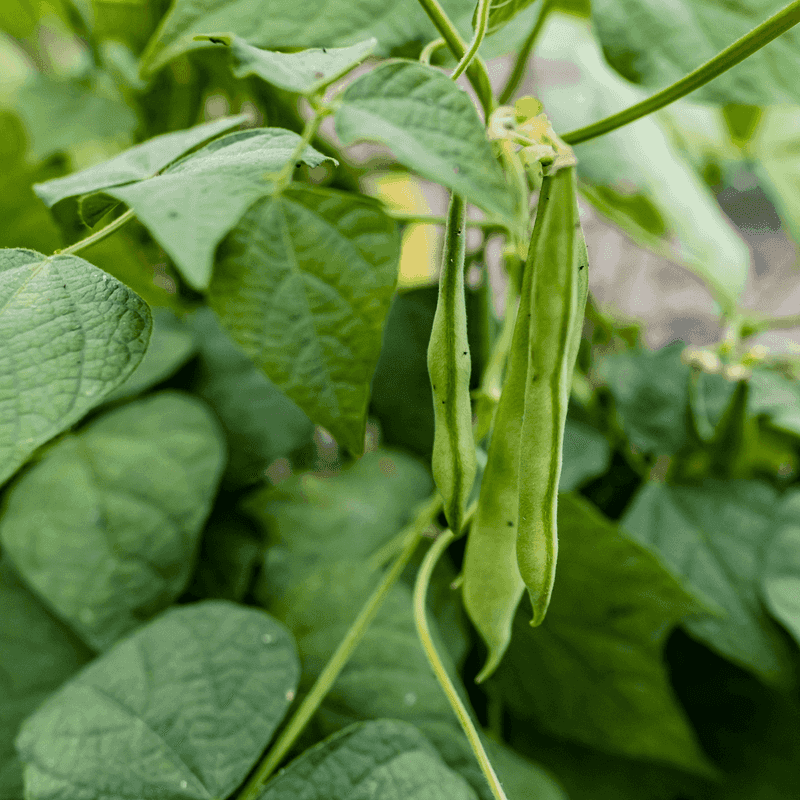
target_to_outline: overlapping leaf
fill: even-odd
[[[767,552],[766,564],[762,580],[763,592],[771,611],[793,635],[800,644],[800,517],[796,517],[795,524],[784,528],[776,534]]]
[[[555,735],[585,743],[597,749],[641,759],[663,762],[702,774],[711,772],[692,730],[672,692],[662,659],[663,643],[671,627],[687,615],[703,611],[655,556],[625,536],[585,501],[563,494],[559,503],[559,565],[552,601],[545,622],[537,629],[529,627],[529,610],[522,608],[516,617],[512,642],[495,678],[514,713],[536,717],[540,725]]]
[[[302,796],[324,797],[328,800],[349,800],[356,797],[368,797],[372,800],[405,800],[418,797],[435,797],[440,800],[476,800],[477,796],[463,778],[448,769],[437,752],[414,726],[400,721],[385,719],[352,725],[305,752],[267,785],[259,800],[294,800]]]
[[[362,453],[370,381],[378,359],[382,330],[397,279],[400,240],[396,225],[375,202],[363,197],[299,185],[253,206],[220,248],[215,276],[210,289],[209,303],[238,344],[282,391],[295,401],[312,420],[329,430],[341,445],[354,453]]]
[[[92,654],[68,628],[51,615],[17,578],[4,558],[0,563],[0,649],[2,653],[2,668],[0,672],[0,800],[17,800],[23,796],[22,768],[14,749],[14,741],[21,723],[46,697],[90,659]]]
[[[343,76],[367,57],[376,48],[377,40],[372,38],[346,48],[317,48],[291,53],[277,52],[254,47],[240,37],[223,35],[202,35],[194,38],[228,46],[234,61],[233,74],[239,78],[254,75],[279,88],[305,95],[311,95]]]
[[[345,145],[364,139],[378,141],[388,146],[400,163],[426,177],[449,188],[491,214],[508,219],[513,213],[513,201],[501,169],[495,159],[475,107],[467,94],[441,71],[415,62],[392,62],[383,64],[352,82],[343,94],[336,116],[336,132]]]
[[[724,307],[734,304],[744,288],[750,262],[749,250],[722,212],[710,191],[667,138],[656,120],[650,117],[596,139],[575,146],[581,178],[590,184],[613,188],[625,195],[640,194],[655,207],[667,226],[667,235],[675,236],[675,243],[670,243],[674,256],[707,281]],[[567,64],[574,70],[568,84],[543,84],[539,96],[556,130],[565,132],[593,122],[643,99],[644,92],[620,78],[605,63],[601,49],[594,39],[589,21],[555,11],[549,15],[537,44],[541,64],[556,62]]]
[[[752,0],[745,4],[733,4],[709,0],[679,0],[666,4],[651,0],[593,0],[592,11],[604,51],[614,66],[623,74],[653,89],[659,89],[679,79],[702,64],[785,6],[784,0]],[[699,89],[696,97],[720,103],[741,103],[758,105],[774,103],[796,103],[800,98],[797,81],[792,78],[800,53],[800,31],[790,30],[734,68]]]
[[[283,626],[264,612],[220,600],[173,608],[113,647],[59,690],[24,724],[16,744],[25,767],[26,796],[32,800],[55,800],[68,797],[84,800],[109,800],[126,797],[162,797],[202,800],[228,797],[244,779],[282,719],[294,695],[299,669],[294,642]]]
[[[686,620],[684,624],[690,633],[724,656],[752,670],[765,680],[775,683],[787,682],[791,667],[787,645],[762,608],[759,597],[759,580],[766,563],[768,548],[777,529],[793,519],[797,524],[797,497],[791,494],[780,504],[776,491],[768,485],[752,481],[709,481],[699,486],[683,487],[652,483],[645,486],[635,498],[621,523],[638,541],[659,553],[680,577],[686,589],[720,609],[723,615]]]
[[[176,393],[162,393],[122,407],[97,419],[82,431],[57,443],[11,489],[0,525],[3,548],[27,582],[92,648],[104,649],[175,599],[186,586],[194,561],[200,530],[210,507],[223,464],[224,446],[213,416],[198,400]]]
[[[222,423],[229,445],[229,459],[224,482],[233,485],[249,485],[262,477],[267,466],[277,458],[285,456],[311,440],[313,425],[305,413],[276,386],[230,338],[211,311],[205,307],[192,316],[190,323],[198,338],[200,363],[194,390],[210,405]]]
[[[568,418],[565,425],[562,459],[562,467],[559,484],[559,492],[568,492],[578,488],[588,480],[602,474],[608,469],[611,459],[611,448],[606,438],[597,430],[587,425]]]
[[[28,249],[0,250],[0,440],[0,485],[11,476],[36,448],[77,421],[128,377],[143,357],[150,336],[151,320],[149,309],[140,298],[120,282],[75,255],[45,256]]]

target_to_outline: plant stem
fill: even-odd
[[[639,119],[676,101],[712,80],[742,61],[800,22],[800,0],[796,0],[736,41],[707,62],[675,83],[645,100],[593,124],[570,132],[561,136],[564,142],[573,145],[595,138]]]
[[[406,224],[415,224],[446,225],[447,220],[445,216],[429,215],[421,213],[407,212],[390,209],[385,209],[385,212],[391,217],[399,222]],[[495,230],[502,231],[506,230],[506,226],[501,222],[494,220],[486,220],[466,219],[466,226],[487,230]]]
[[[472,41],[450,77],[454,80],[460,77],[470,64],[477,53],[480,46],[485,36],[488,25],[489,12],[491,4],[490,0],[479,0],[476,12],[476,26]]]
[[[413,555],[425,531],[439,512],[442,500],[437,493],[428,499],[405,530],[406,539],[404,548],[364,605],[306,696],[238,796],[238,800],[255,800],[263,785],[279,765],[314,714],[338,677],[389,593]]]
[[[548,16],[552,6],[552,0],[543,0],[543,4],[536,22],[533,28],[523,44],[517,56],[514,66],[505,86],[500,94],[497,102],[501,105],[506,104],[516,91],[523,78],[531,52]]]
[[[453,55],[459,60],[463,59],[468,49],[466,44],[453,24],[437,0],[418,0],[424,10],[446,42]],[[474,59],[466,70],[467,76],[480,101],[487,121],[495,106],[494,96],[485,63],[479,57]]]
[[[420,54],[419,59],[420,63],[427,65],[430,65],[431,59],[433,55],[439,48],[447,45],[447,42],[442,38],[438,38],[428,43]]]
[[[505,793],[484,749],[480,736],[470,716],[448,674],[436,650],[427,621],[426,602],[427,591],[433,571],[439,558],[455,537],[451,530],[445,530],[434,542],[426,554],[418,572],[413,595],[414,617],[420,639],[430,664],[452,708],[462,727],[471,747],[488,782],[495,800],[507,800]]]
[[[330,112],[327,110],[319,110],[315,107],[313,116],[306,121],[301,138],[290,157],[274,178],[275,187],[278,192],[284,188],[290,183],[297,165],[297,159],[301,156],[312,140],[316,135],[322,121]]]
[[[66,255],[73,254],[94,244],[105,238],[124,225],[134,217],[134,211],[131,209],[128,210],[104,227],[85,238],[65,248],[55,251],[54,255]]]

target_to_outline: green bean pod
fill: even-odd
[[[519,484],[519,525],[516,546],[519,571],[530,596],[533,609],[532,625],[538,625],[543,621],[552,593],[557,557],[557,500],[561,466],[564,429],[575,361],[579,347],[585,308],[587,285],[586,251],[578,215],[576,173],[573,165],[544,178],[540,195],[536,223],[539,233],[533,237],[527,263],[532,270],[533,290],[529,355],[525,389],[524,412],[520,435],[521,449]]]
[[[434,480],[443,498],[444,511],[448,524],[456,536],[461,532],[467,503],[475,477],[477,465],[472,427],[472,416],[469,386],[471,370],[471,361],[467,337],[467,324],[464,282],[466,205],[462,197],[452,194],[449,206],[442,260],[438,300],[428,348],[427,360],[433,395],[435,422],[432,468]]]
[[[479,499],[467,540],[463,568],[462,596],[467,614],[488,647],[487,662],[475,680],[480,683],[491,675],[499,664],[510,642],[514,615],[525,588],[517,563],[516,547],[519,504],[520,437],[522,426],[527,372],[533,287],[533,271],[528,262],[523,271],[519,302],[502,390],[495,414],[486,467],[482,477]],[[535,226],[533,237],[537,236],[539,229]],[[531,242],[529,253],[535,249]]]

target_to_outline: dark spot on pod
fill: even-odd
[[[579,271],[584,269],[585,265],[580,265],[579,267]]]
[[[302,162],[297,162],[295,166],[298,168],[302,166]]]
[[[173,218],[173,219],[179,217],[178,212],[174,210],[170,210],[167,214],[168,217]]]
[[[467,355],[468,354],[466,350],[465,352],[464,350],[463,355]]]
[[[67,286],[65,283],[63,286],[64,290],[65,288],[66,290]]]
[[[327,52],[326,48],[323,47],[322,50],[323,53],[327,54]]]
[[[513,521],[509,521],[511,520],[507,521],[507,526],[509,527],[513,527],[514,524]]]
[[[209,41],[212,43],[219,44],[225,44],[224,40],[217,38],[213,37],[209,37]]]
[[[318,71],[316,72],[315,73],[315,79],[322,79],[325,77],[323,72],[319,71]]]

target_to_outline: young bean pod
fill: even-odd
[[[585,245],[578,216],[575,166],[568,166],[546,177],[542,184],[536,222],[539,234],[533,237],[528,262],[533,272],[533,306],[531,312],[530,344],[521,435],[521,450],[519,484],[519,526],[516,543],[518,568],[532,601],[534,627],[543,621],[552,593],[557,557],[557,496],[560,477],[564,429],[575,361],[580,341],[586,301],[587,273]]]
[[[472,427],[472,416],[469,386],[471,370],[471,361],[468,343],[464,282],[466,205],[462,198],[453,193],[449,206],[442,260],[438,300],[429,343],[427,360],[433,395],[435,422],[432,468],[434,480],[443,498],[445,517],[455,536],[461,533],[466,506],[475,477],[477,465]]]

